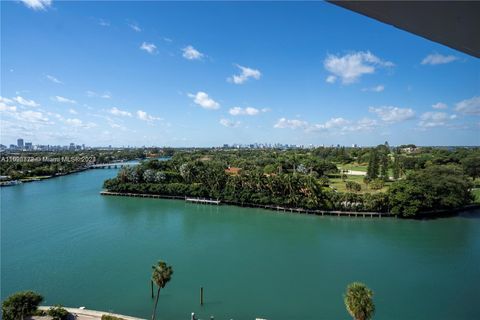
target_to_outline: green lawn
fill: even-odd
[[[341,171],[342,169],[346,170],[361,171],[366,172],[367,170],[368,165],[366,164],[361,164],[356,163],[352,164],[339,164],[338,167]]]
[[[337,166],[339,170],[343,170],[341,169],[347,170],[358,171],[367,172],[368,164],[364,164],[354,163],[352,164],[338,164]],[[393,175],[393,170],[390,168],[389,167],[388,173],[391,178]]]
[[[384,187],[382,189],[378,190],[373,190],[369,188],[365,185],[363,181],[364,177],[362,176],[358,176],[348,175],[346,180],[344,181],[343,182],[339,175],[335,175],[334,177],[333,175],[329,177],[330,183],[330,187],[334,187],[337,191],[342,192],[347,192],[346,185],[346,181],[353,181],[358,183],[361,185],[362,189],[359,193],[373,193],[384,192],[388,191],[388,188],[391,183],[392,182],[386,182]]]

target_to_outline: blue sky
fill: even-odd
[[[480,145],[480,64],[479,59],[327,3],[315,2],[290,3],[284,2],[237,3],[217,2],[62,2],[39,0],[1,2],[1,143],[9,145],[21,137],[36,144],[66,144],[72,142],[94,146],[106,145],[123,146],[216,146],[235,143],[276,143],[327,145],[374,145],[388,141],[393,145],[412,143],[420,145]]]

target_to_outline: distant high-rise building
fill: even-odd
[[[75,150],[75,144],[74,143],[70,143],[69,149],[71,150]]]
[[[24,140],[22,138],[18,138],[20,139],[17,139],[17,147],[22,148],[24,147]]]
[[[33,148],[32,142],[25,142],[25,149],[30,150],[34,149]]]

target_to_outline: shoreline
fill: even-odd
[[[360,217],[371,217],[369,218],[378,217],[378,218],[385,217],[397,217],[391,213],[379,212],[370,212],[350,211],[328,210],[297,208],[293,208],[271,205],[263,205],[247,203],[241,203],[221,200],[220,204],[224,204],[242,207],[266,209],[266,210],[286,212],[322,216],[337,216]],[[185,200],[189,197],[183,196],[177,196],[161,195],[151,194],[131,193],[111,192],[106,190],[102,190],[99,195],[108,196],[121,196],[125,197],[148,198],[158,199],[181,200]]]
[[[372,212],[352,211],[330,210],[311,209],[299,208],[291,208],[272,205],[262,205],[247,203],[241,203],[221,200],[221,201],[215,205],[223,204],[241,207],[254,208],[258,208],[268,210],[320,216],[341,216],[371,218],[376,217],[380,218],[384,217],[408,219],[422,220],[429,219],[433,219],[458,215],[460,212],[474,210],[480,208],[480,204],[475,203],[458,208],[438,210],[418,213],[417,216],[409,217],[403,217],[387,212]],[[102,190],[99,195],[108,196],[116,196],[142,198],[162,199],[173,200],[183,200],[187,203],[188,196],[176,196],[152,194],[132,193],[113,192],[106,190]],[[434,212],[437,216],[428,216]]]
[[[47,176],[35,177],[30,177],[22,178],[15,180],[7,180],[0,182],[0,187],[3,187],[12,186],[24,183],[36,182],[50,179],[58,177],[64,176],[89,170],[97,169],[99,169],[93,166],[95,165],[89,165],[78,169],[63,173],[56,173],[52,175]],[[140,158],[136,159],[124,161],[121,161],[117,163],[113,164],[105,163],[107,164],[97,164],[101,166],[103,165],[107,166],[108,165],[117,165],[121,163],[132,161],[143,161],[141,160],[143,159]],[[17,183],[8,184],[12,182],[16,182]]]
[[[10,180],[3,182],[5,184],[0,184],[0,187],[7,187],[25,183],[38,182],[55,178],[65,176],[76,173],[79,173],[91,169],[88,167],[84,168],[83,168],[71,171],[64,173],[58,173],[48,176],[35,177],[31,177],[23,178],[15,180]],[[13,182],[17,182],[15,183],[11,183]]]
[[[108,312],[93,310],[76,308],[62,307],[69,312],[69,314],[73,315],[75,319],[81,320],[84,319],[101,319],[103,315],[107,315],[121,318],[125,320],[146,320],[142,318],[135,317],[119,314]],[[38,309],[43,311],[47,311],[50,308],[55,306],[39,306]],[[37,316],[33,316],[32,318],[37,318]]]

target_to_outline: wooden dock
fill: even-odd
[[[128,193],[115,192],[105,191],[101,191],[100,193],[101,195],[110,196],[116,196],[131,197],[146,198],[165,199],[169,199],[184,200],[184,196],[172,196],[166,195],[148,194]]]
[[[185,201],[188,202],[204,204],[213,204],[218,205],[222,202],[219,200],[204,199],[200,198],[191,198],[185,197]]]
[[[257,208],[277,211],[278,212],[283,212],[327,216],[341,216],[371,218],[378,217],[376,218],[387,217],[394,217],[393,214],[386,212],[361,212],[351,211],[329,210],[322,210],[298,208],[293,208],[270,205],[263,205],[247,203],[241,203],[229,201],[224,201],[200,198],[194,198],[182,196],[175,196],[151,194],[126,193],[105,191],[101,191],[99,194],[109,196],[117,196],[130,197],[143,198],[166,199],[170,199],[183,200],[187,202],[203,204],[209,204],[220,205],[221,203],[229,205],[233,205],[243,207]]]

